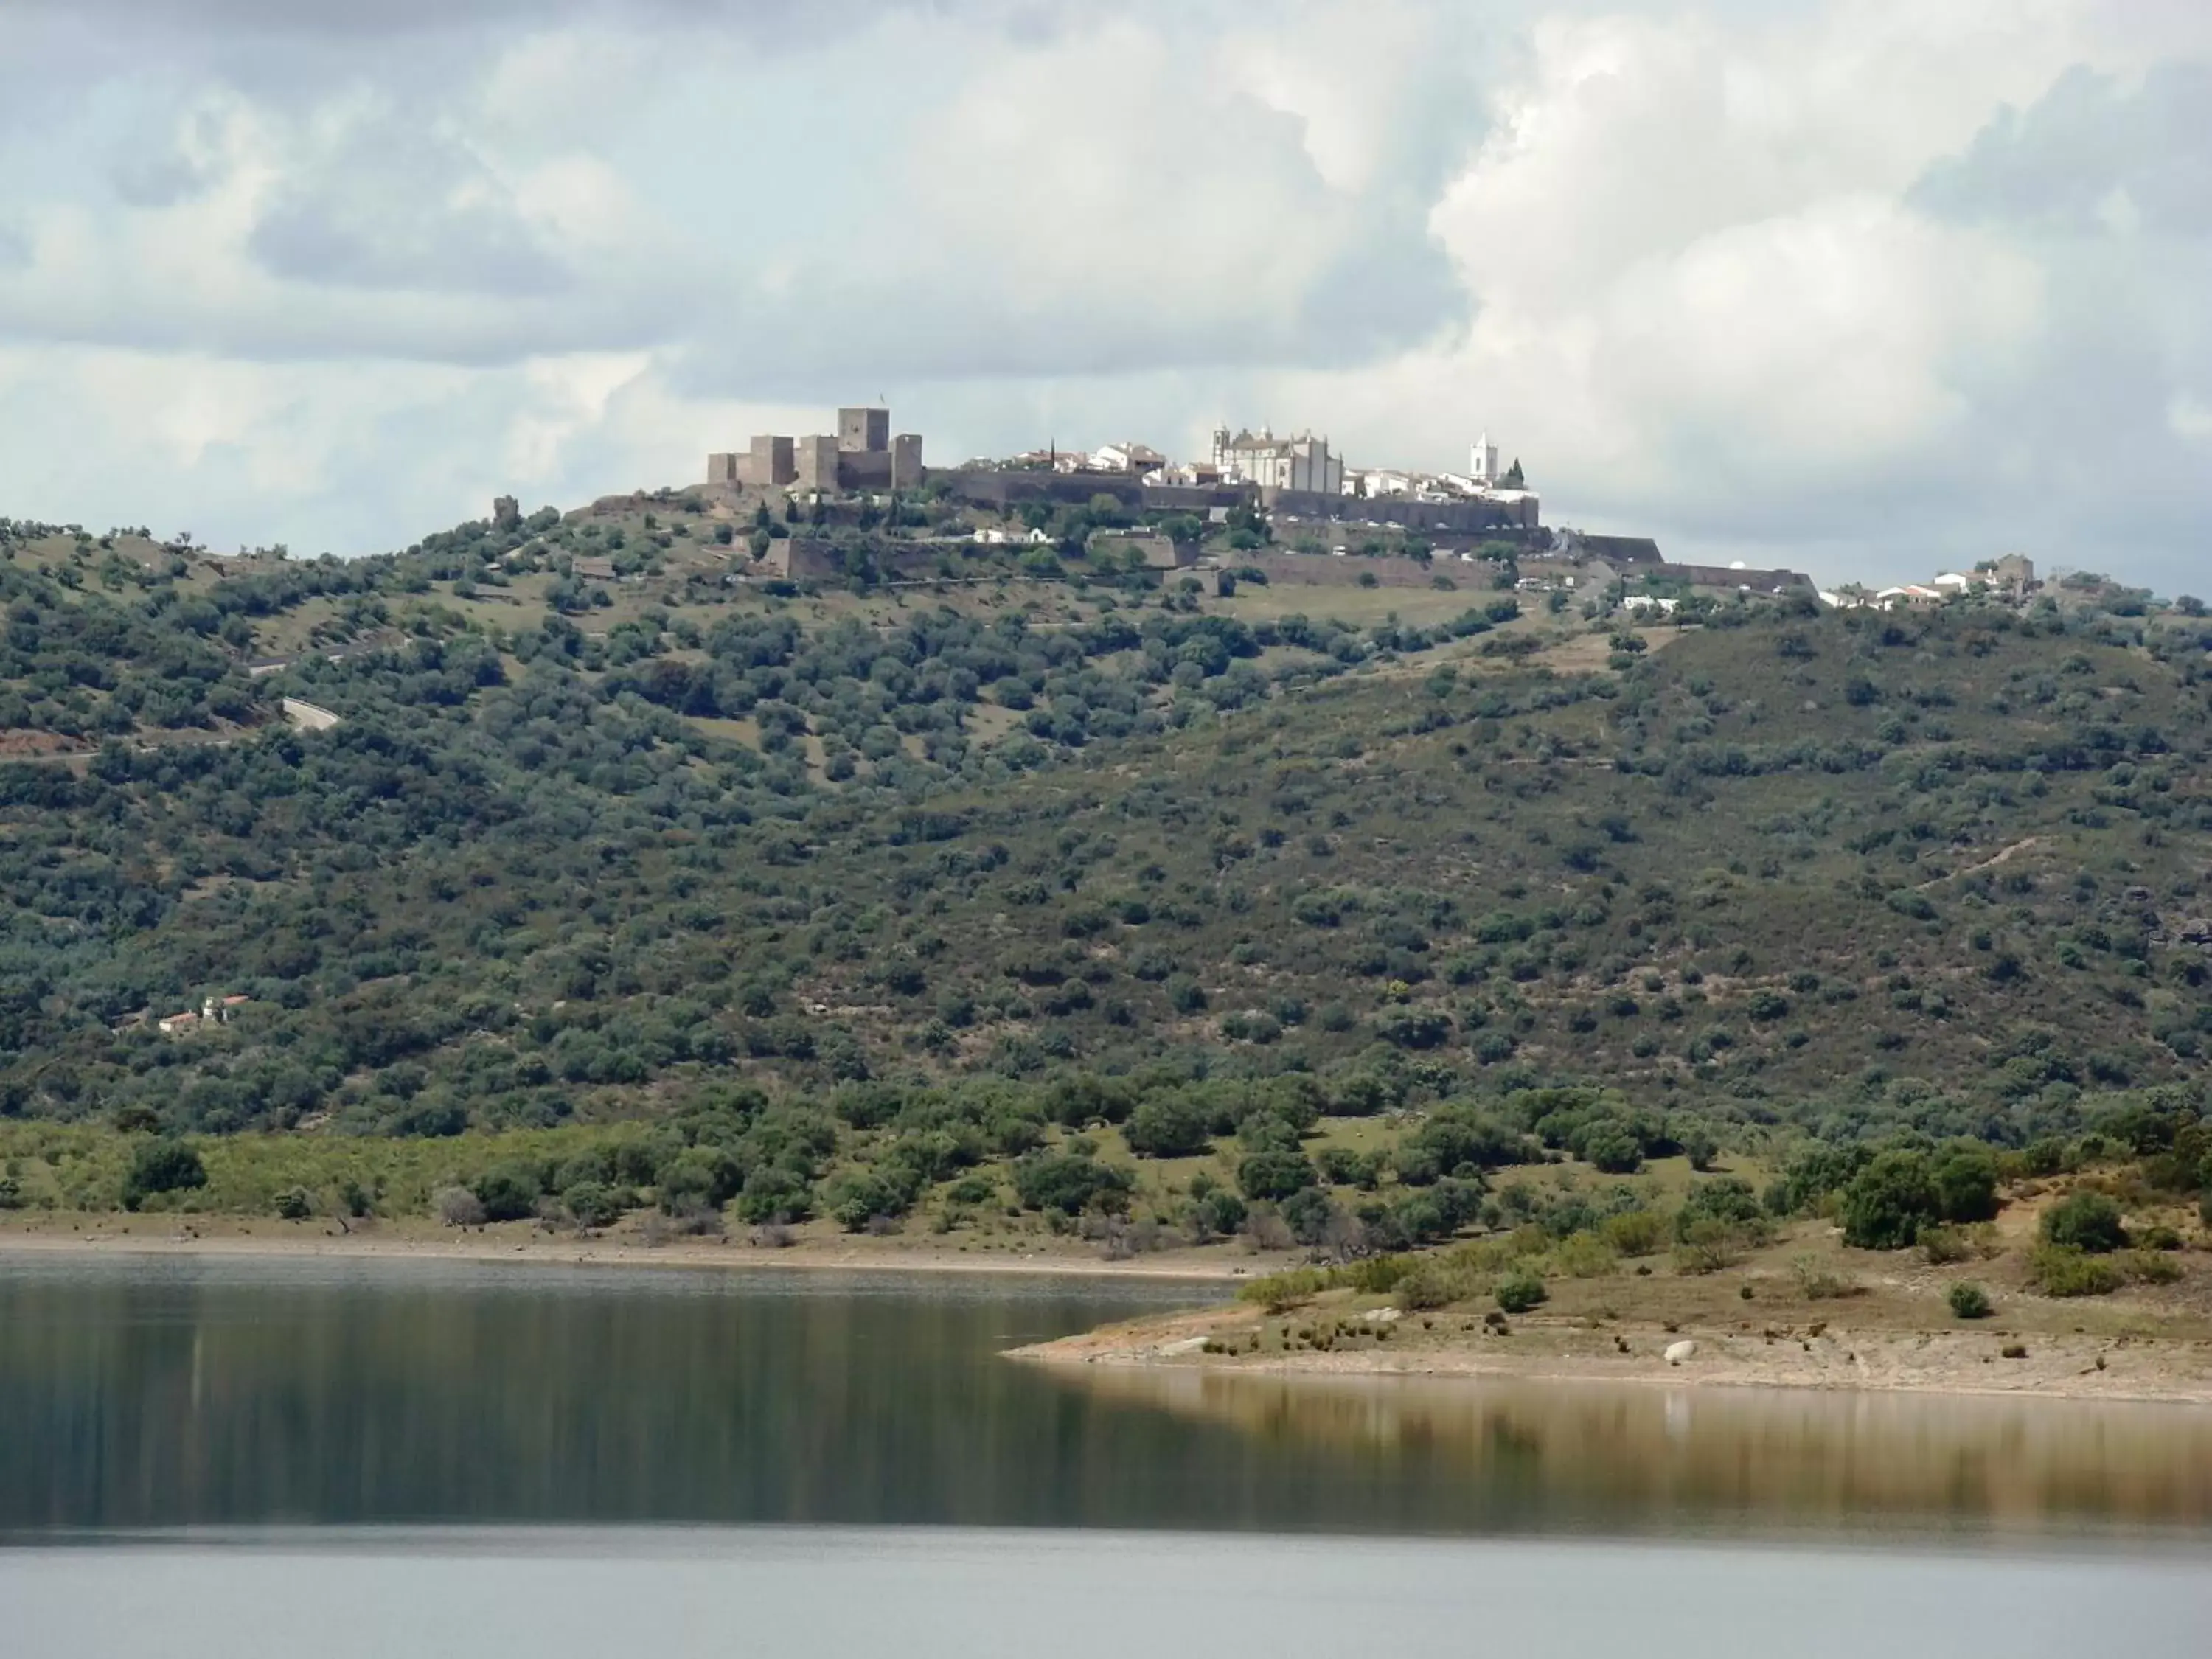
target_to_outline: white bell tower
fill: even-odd
[[[1479,484],[1492,487],[1498,483],[1498,449],[1489,440],[1486,430],[1472,448],[1469,477]]]

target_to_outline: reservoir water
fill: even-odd
[[[1193,1371],[1049,1370],[1001,1358],[1005,1347],[1217,1292],[1131,1280],[559,1269],[424,1262],[0,1260],[0,1653],[472,1653],[544,1646],[677,1653],[1122,1654],[1134,1641],[1217,1652],[1595,1653],[1632,1641],[1644,1653],[2075,1653],[2124,1631],[2130,1654],[2212,1652],[2212,1412],[2046,1401],[1231,1376]]]

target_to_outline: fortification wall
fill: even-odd
[[[794,479],[797,488],[803,491],[834,492],[838,489],[840,453],[835,436],[816,434],[798,439],[794,445]]]
[[[1109,495],[1132,510],[1143,507],[1146,491],[1133,480],[1122,476],[1000,471],[983,469],[930,469],[923,475],[929,484],[943,483],[954,497],[998,509],[1031,501],[1084,505],[1100,494]]]
[[[1316,492],[1272,489],[1260,491],[1261,504],[1271,512],[1310,520],[1367,521],[1411,530],[1468,533],[1491,529],[1536,530],[1540,521],[1540,504],[1534,495],[1515,503],[1483,501],[1429,502],[1401,497],[1358,498]]]
[[[846,489],[890,489],[894,479],[894,456],[889,449],[863,451],[842,450],[836,458],[836,486]]]
[[[787,487],[796,480],[795,443],[788,435],[759,434],[751,437],[748,452],[741,459],[740,483],[757,489]]]
[[[1195,565],[1200,555],[1197,542],[1179,543],[1164,535],[1128,534],[1102,531],[1091,537],[1086,550],[1093,559],[1104,555],[1121,556],[1131,552],[1137,553],[1149,568],[1158,569],[1180,569]]]
[[[1653,565],[1663,562],[1663,556],[1655,539],[1650,538],[1571,532],[1571,544],[1583,555],[1616,565]]]
[[[1792,588],[1814,589],[1810,577],[1793,571],[1776,569],[1757,570],[1663,562],[1639,569],[1637,574],[1660,579],[1686,581],[1696,586],[1720,587],[1733,590],[1747,587],[1759,593]]]
[[[1209,487],[1150,485],[1141,489],[1141,504],[1146,509],[1204,514],[1217,507],[1233,507],[1249,504],[1256,494],[1248,487],[1230,485]]]
[[[949,542],[925,543],[872,538],[863,544],[842,544],[817,537],[796,536],[774,541],[765,556],[751,567],[755,572],[794,580],[842,580],[857,570],[870,568],[878,577],[924,578],[957,569],[967,544]]]
[[[1430,588],[1437,576],[1445,577],[1471,596],[1491,592],[1494,566],[1440,561],[1427,564],[1411,558],[1346,556],[1255,552],[1222,555],[1220,562],[1230,570],[1255,568],[1267,575],[1272,584],[1340,587],[1361,585],[1362,575],[1373,575],[1376,586],[1397,588]]]

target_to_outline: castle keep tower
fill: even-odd
[[[890,448],[890,411],[882,407],[842,408],[838,412],[838,449],[844,453],[879,453]]]

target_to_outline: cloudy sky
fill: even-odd
[[[350,553],[402,544],[514,492],[532,505],[690,478],[751,430],[820,430],[829,405],[885,397],[935,460],[1133,436],[1187,454],[1217,420],[1325,430],[1355,462],[1458,466],[1479,429],[1523,459],[1552,521],[1657,535],[1674,555],[1790,563],[1829,580],[1902,577],[2011,550],[2177,591],[2212,592],[2212,12],[2205,0],[0,0],[0,513]]]

